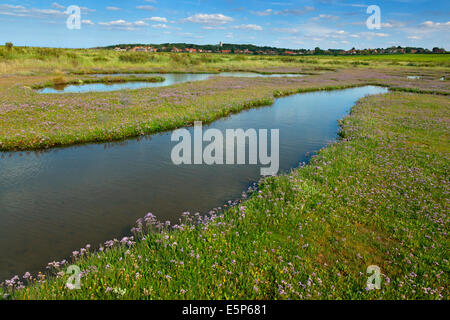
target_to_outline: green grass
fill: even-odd
[[[219,78],[167,87],[109,92],[62,94],[39,94],[29,88],[52,86],[56,83],[73,83],[99,81],[142,81],[141,77],[107,77],[103,79],[90,79],[74,75],[52,77],[48,76],[13,76],[0,79],[0,151],[37,149],[91,142],[112,141],[176,128],[191,124],[195,121],[208,122],[248,108],[271,104],[274,98],[289,94],[320,90],[331,90],[371,84],[386,86],[397,90],[426,93],[449,94],[448,81],[439,81],[440,72],[423,81],[407,80],[404,73],[389,74],[384,71],[367,71],[359,69],[350,69],[301,78]],[[154,82],[161,79],[146,79]]]
[[[54,87],[72,85],[95,84],[99,83],[110,84],[116,83],[135,82],[162,82],[166,79],[162,77],[149,77],[127,76],[110,76],[91,78],[67,79],[63,76],[59,76],[52,79],[43,83],[39,83],[32,86],[32,89],[40,89],[50,87]]]
[[[395,69],[399,68],[408,69],[414,68],[443,69],[450,67],[449,54],[420,54],[357,56],[263,56],[244,55],[169,53],[117,52],[110,50],[42,48],[28,47],[14,47],[10,49],[0,45],[0,74],[39,74],[52,73],[56,71],[63,72],[88,73],[97,72],[105,73],[110,72],[142,72],[155,71],[159,72],[188,71],[214,72],[221,71],[251,71],[269,69],[300,69],[304,72],[319,72],[351,67],[368,68],[388,68]]]
[[[127,245],[116,242],[112,248],[90,252],[72,262],[82,268],[81,290],[70,290],[63,288],[69,275],[64,275],[65,265],[56,270],[60,275],[30,281],[25,289],[7,292],[14,299],[379,299],[449,299],[448,235],[449,155],[449,134],[450,104],[446,96],[394,92],[389,94],[368,97],[359,101],[350,115],[342,121],[342,140],[319,152],[309,164],[284,175],[263,180],[248,200],[199,225],[194,222],[199,218],[189,216],[183,225],[174,230],[163,227],[159,229],[152,218],[142,221],[140,240]],[[367,277],[366,270],[369,265],[380,266],[382,274],[381,290],[365,291]],[[146,221],[153,232],[145,233]]]
[[[115,140],[185,126],[196,120],[208,122],[244,109],[272,103],[274,98],[295,93],[375,84],[389,87],[396,92],[362,99],[343,122],[342,141],[323,150],[309,164],[286,175],[263,180],[249,200],[200,226],[195,225],[196,217],[187,218],[181,230],[158,229],[150,222],[151,232],[129,247],[115,243],[113,248],[101,252],[90,249],[87,255],[72,261],[83,270],[82,290],[71,291],[65,288],[67,263],[55,270],[59,275],[39,275],[37,279],[21,280],[26,287],[20,290],[0,289],[0,297],[19,299],[433,299],[448,299],[449,126],[448,81],[438,81],[449,68],[448,55],[396,55],[344,57],[282,57],[187,54],[137,54],[98,50],[82,50],[14,47],[11,51],[0,48],[0,106],[0,150],[38,149],[88,142]],[[320,74],[298,79],[255,79],[223,78],[168,87],[100,93],[41,95],[29,89],[34,86],[75,83],[89,78],[80,75],[93,73],[194,72],[217,72],[221,70]],[[379,265],[383,274],[381,291],[365,291],[367,266]],[[422,81],[406,80],[406,74],[426,75]],[[14,288],[23,287],[15,281]]]

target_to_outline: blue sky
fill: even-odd
[[[424,47],[429,48],[436,46],[450,49],[450,1],[446,0],[427,1],[423,0],[356,0],[352,1],[336,0],[307,0],[303,1],[277,0],[268,1],[242,0],[103,0],[89,1],[85,0],[33,1],[0,0],[0,43],[10,41],[17,45],[63,47],[77,48],[110,45],[121,43],[149,43],[182,42],[203,44],[230,43],[248,43],[289,48],[337,48],[348,49],[352,47],[360,48],[387,47],[395,45]],[[69,30],[66,26],[67,15],[64,10],[71,5],[78,5],[81,9],[82,26],[80,30]],[[366,13],[368,5],[378,5],[381,10],[381,28],[369,30],[365,23],[370,15]]]

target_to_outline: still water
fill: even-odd
[[[147,82],[143,81],[106,84],[102,83],[77,85],[60,86],[56,88],[51,87],[38,90],[41,93],[71,93],[94,92],[103,92],[120,90],[125,89],[136,89],[148,87],[163,87],[181,83],[206,80],[211,77],[215,76],[230,77],[241,77],[245,78],[252,77],[300,77],[303,75],[297,74],[272,74],[268,75],[248,72],[225,72],[217,74],[191,74],[187,73],[173,74],[160,74],[156,73],[146,74],[116,74],[112,75],[108,74],[99,74],[93,76],[102,77],[124,76],[151,77],[164,77],[166,81],[160,82]]]
[[[239,198],[241,193],[260,178],[260,167],[256,165],[191,165],[175,166],[171,160],[171,150],[177,144],[171,141],[170,132],[115,143],[91,144],[55,149],[43,152],[0,152],[0,281],[16,274],[21,275],[26,271],[35,272],[43,270],[47,263],[54,260],[59,261],[70,256],[71,252],[89,243],[95,246],[107,240],[128,234],[137,219],[152,211],[161,221],[169,220],[177,222],[183,211],[206,213],[213,208],[221,206],[229,200]],[[306,93],[277,99],[272,106],[252,109],[216,121],[203,129],[216,128],[223,132],[227,129],[280,129],[280,166],[281,172],[297,167],[300,161],[308,161],[310,154],[322,148],[337,138],[338,120],[344,117],[357,100],[367,95],[388,92],[385,88],[368,86],[337,91]]]

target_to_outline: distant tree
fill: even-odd
[[[325,53],[324,52],[324,51],[318,47],[316,47],[314,51],[314,54],[318,54],[317,55]]]
[[[7,49],[8,50],[10,51],[13,47],[13,43],[9,42],[7,42],[6,41],[5,46]]]
[[[443,53],[446,51],[442,48],[434,47],[432,50],[433,53]]]

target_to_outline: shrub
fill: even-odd
[[[54,78],[53,79],[53,84],[56,85],[63,85],[67,83],[66,79],[64,77],[60,75],[61,76],[58,76]]]
[[[150,60],[149,55],[145,53],[140,52],[138,53],[133,53],[121,54],[119,57],[119,61],[123,62],[136,63],[144,63],[149,61]]]
[[[176,53],[171,55],[171,60],[176,63],[178,64],[187,65],[191,62],[190,61],[189,57],[185,54],[182,54]]]

